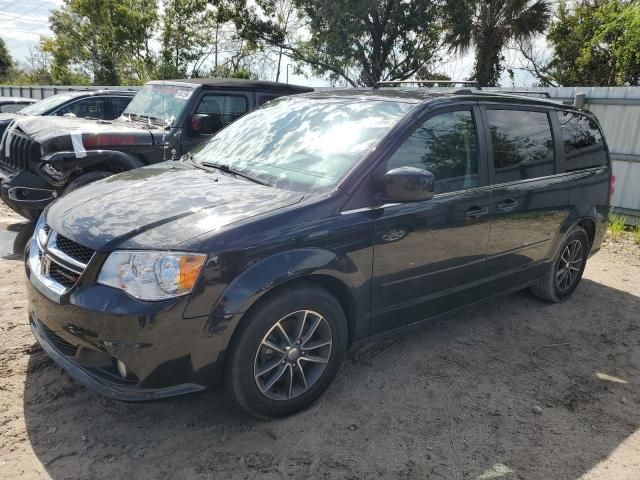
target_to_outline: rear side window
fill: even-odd
[[[558,117],[561,128],[567,170],[571,170],[607,165],[607,157],[603,137],[597,124],[593,119],[588,116],[578,112],[566,111],[559,111]]]
[[[547,112],[512,110],[499,110],[491,109],[486,111],[490,130],[493,153],[493,183],[503,183],[552,175],[555,170],[553,139]]]
[[[400,167],[410,166],[430,171],[435,177],[435,193],[445,193],[479,186],[478,169],[478,154],[476,129],[474,119],[471,110],[461,110],[437,114],[429,118],[410,135],[389,159],[387,163],[387,170]]]

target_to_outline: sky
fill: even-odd
[[[0,37],[4,40],[14,59],[23,63],[29,54],[29,48],[38,44],[41,35],[49,35],[48,18],[50,11],[56,9],[62,4],[62,0],[0,0]],[[469,77],[473,64],[473,55],[458,57],[451,55],[442,67],[442,71],[447,74],[453,79],[464,79]],[[297,76],[293,74],[293,65],[290,66],[289,82],[302,85],[317,86],[329,86],[328,82],[322,78],[314,77]],[[535,81],[530,75],[522,71],[516,71],[516,86],[529,86]],[[513,66],[520,66],[519,56],[510,52],[506,52],[507,63]],[[286,80],[286,57],[282,64],[281,82]],[[505,73],[502,80],[503,86],[512,86]]]

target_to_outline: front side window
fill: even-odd
[[[249,173],[276,187],[306,192],[327,191],[338,183],[382,138],[407,112],[414,108],[414,104],[392,101],[384,101],[347,98],[297,97],[283,97],[267,103],[259,108],[235,121],[193,151],[194,162],[222,164]]]
[[[59,116],[69,115],[81,118],[105,119],[105,100],[102,98],[86,98],[88,99],[79,100],[61,108],[55,114]]]
[[[553,141],[549,119],[547,112],[512,110],[503,110],[491,109],[486,111],[490,130],[493,153],[494,183],[500,183],[551,175],[555,172]]]
[[[557,113],[561,129],[566,161],[568,169],[585,168],[596,166],[607,165],[607,160],[606,151],[603,138],[599,128],[596,122],[588,116],[578,112],[568,111],[562,111]]]
[[[248,109],[247,101],[246,97],[237,95],[229,95],[209,94],[203,96],[198,105],[195,114],[208,114],[211,124],[215,127],[211,133],[234,121],[246,113]]]
[[[258,104],[261,105],[277,98],[279,98],[279,95],[260,95],[258,100]]]
[[[387,163],[387,170],[400,167],[409,166],[427,170],[435,176],[435,193],[442,193],[460,190],[479,186],[478,169],[478,154],[476,128],[471,109],[438,114],[428,119],[410,135],[389,159]]]

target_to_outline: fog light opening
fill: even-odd
[[[117,360],[117,369],[122,378],[127,379],[129,374],[129,373],[125,364],[125,363],[120,360]]]

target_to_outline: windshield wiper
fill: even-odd
[[[219,170],[225,173],[241,177],[251,181],[258,184],[266,186],[272,186],[267,182],[260,179],[255,176],[241,170],[236,169],[225,164],[221,164],[210,162],[204,161],[199,164],[206,167],[214,168]],[[195,163],[196,163],[191,155],[190,159]]]

